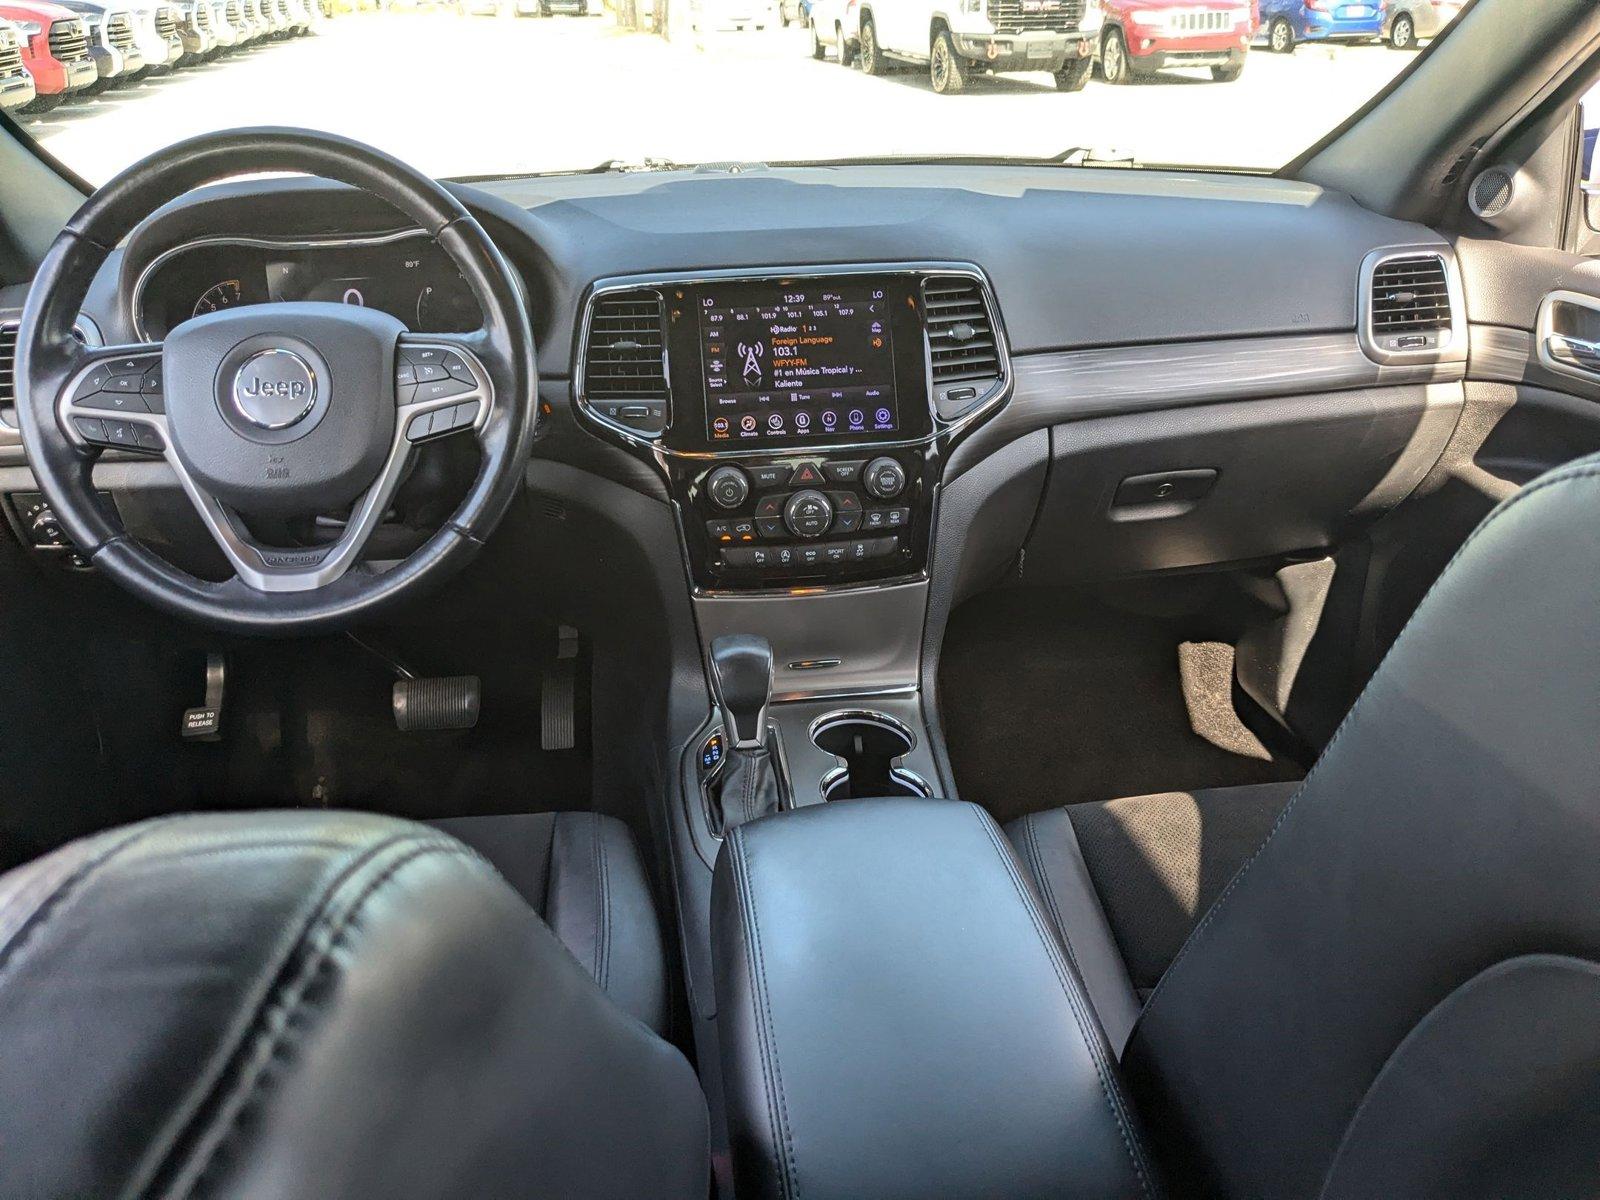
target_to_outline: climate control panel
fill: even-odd
[[[933,490],[928,447],[922,446],[875,453],[822,451],[722,463],[679,461],[674,469],[674,486],[696,586],[703,589],[761,589],[855,583],[917,574],[926,566]]]

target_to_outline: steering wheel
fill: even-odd
[[[478,222],[440,184],[374,148],[332,135],[283,127],[216,132],[178,143],[119,174],[86,201],[52,244],[31,286],[19,331],[16,383],[19,428],[33,474],[73,544],[111,579],[142,598],[177,615],[242,633],[302,633],[346,626],[452,574],[470,559],[505,514],[521,483],[536,419],[536,361],[530,324],[514,273]],[[72,332],[91,282],[111,251],[141,220],[167,201],[211,181],[256,172],[302,172],[359,187],[393,206],[435,239],[461,273],[483,313],[482,327],[463,335],[412,335],[397,318],[373,310],[331,303],[279,303],[225,310],[184,322],[160,342],[89,349]],[[166,460],[235,573],[223,583],[197,579],[129,537],[97,501],[91,468],[107,446]],[[463,501],[431,538],[408,557],[380,571],[361,557],[421,441],[468,433],[478,439],[482,464]],[[331,545],[281,547],[261,544],[245,524],[244,516],[303,517],[347,509],[349,521]]]

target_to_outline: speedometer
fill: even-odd
[[[197,317],[239,305],[242,300],[242,287],[240,279],[228,279],[216,283],[207,289],[195,303],[191,316]]]

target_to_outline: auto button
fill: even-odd
[[[817,537],[826,532],[832,523],[834,511],[831,501],[822,492],[810,489],[795,492],[784,507],[784,524],[795,537],[812,538]]]

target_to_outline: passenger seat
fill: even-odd
[[[618,1006],[659,1034],[665,1033],[668,1017],[666,974],[659,924],[636,843],[628,827],[619,819],[586,812],[475,816],[436,820],[428,823],[460,840],[481,854],[530,905]]]
[[[1263,843],[1299,781],[1164,793],[1077,804],[1024,816],[1006,826],[1006,832],[1033,881],[1070,956],[1074,957],[1113,1047],[1120,1053],[1140,1009],[1197,924],[1244,862]]]

